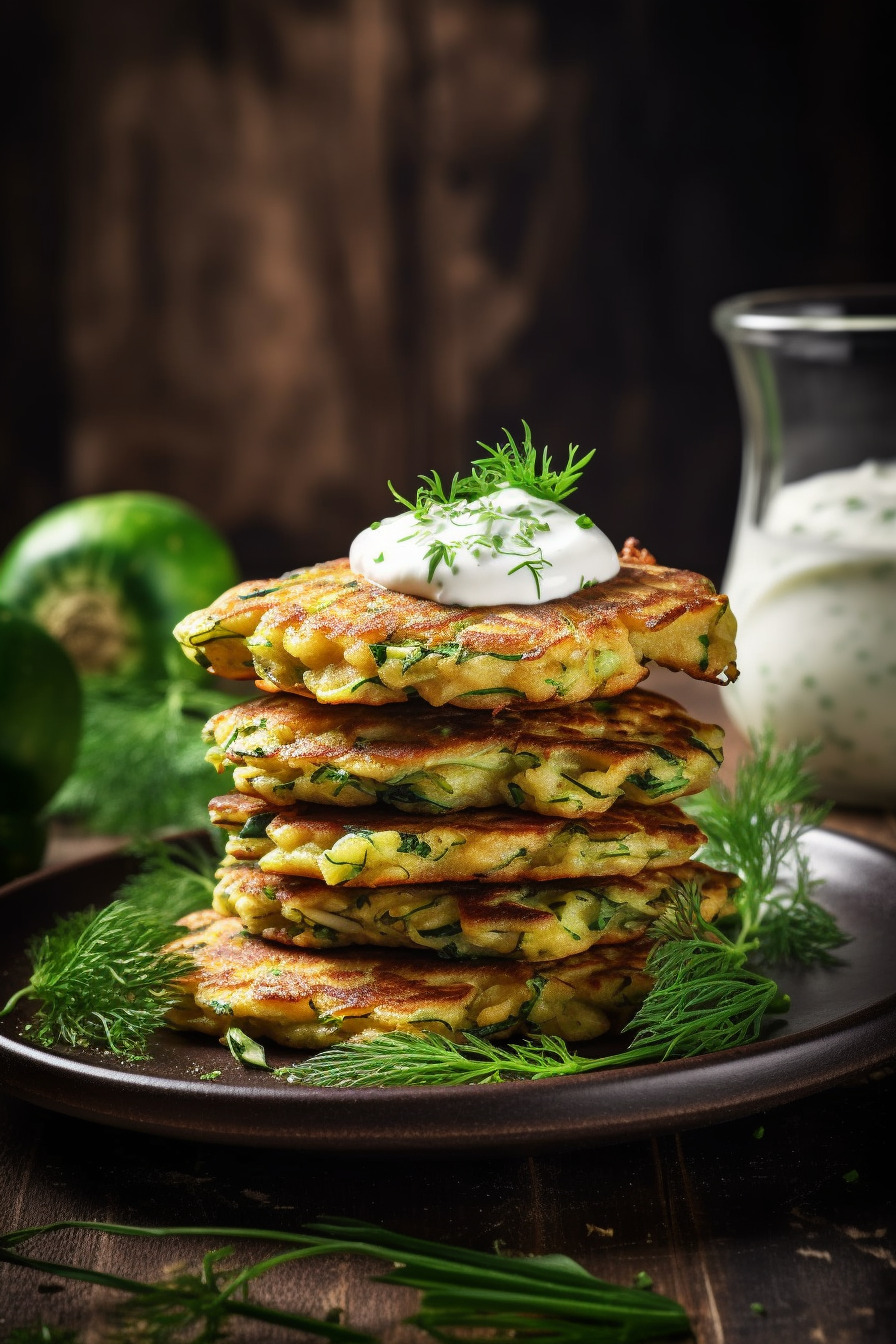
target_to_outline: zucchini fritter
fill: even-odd
[[[267,873],[251,862],[221,869],[213,906],[222,915],[236,915],[248,931],[272,941],[319,949],[361,945],[422,948],[443,958],[497,957],[531,961],[553,960],[572,956],[593,946],[638,941],[671,904],[682,883],[695,883],[701,894],[701,913],[708,922],[730,911],[729,898],[739,879],[700,864],[684,864],[671,870],[646,871],[635,877],[612,877],[581,882],[470,884],[446,883],[414,887],[402,885],[359,890]]]
[[[293,1048],[314,1049],[361,1036],[396,1030],[429,1030],[459,1040],[466,1031],[501,1040],[517,1034],[551,1033],[569,1041],[588,1040],[625,1025],[653,983],[643,969],[653,943],[649,940],[597,948],[561,962],[533,963],[492,960],[452,963],[421,952],[343,949],[322,953],[281,946],[247,935],[236,919],[223,919],[206,910],[180,921],[190,930],[169,948],[193,954],[196,971],[179,981],[184,999],[167,1012],[170,1026],[220,1036],[233,1025]]]
[[[700,828],[674,805],[642,808],[626,803],[617,804],[610,812],[573,821],[499,809],[471,810],[446,818],[421,818],[398,826],[395,813],[387,809],[369,809],[348,814],[337,808],[299,806],[271,814],[258,809],[259,801],[234,792],[211,801],[209,808],[212,821],[237,832],[227,849],[234,858],[258,858],[263,871],[323,880],[328,884],[360,887],[454,881],[537,880],[638,873],[645,867],[666,867],[685,862],[706,839]],[[258,843],[262,825],[274,847],[264,851]]]
[[[701,679],[722,682],[735,678],[734,620],[725,597],[717,594],[709,580],[691,572],[635,562],[627,552],[618,576],[565,598],[540,604],[475,608],[452,606],[387,590],[352,572],[347,559],[331,561],[272,580],[245,583],[226,592],[210,607],[190,614],[174,630],[187,656],[220,675],[240,679],[257,678],[264,689],[290,691],[325,703],[382,705],[419,697],[434,705],[455,704],[463,708],[494,709],[510,704],[572,703],[598,696],[615,696],[633,687],[647,675],[644,663],[651,660]]]
[[[619,796],[646,805],[697,792],[707,787],[722,758],[723,730],[694,720],[671,699],[636,689],[614,699],[532,711],[507,709],[495,714],[474,714],[448,705],[437,709],[415,703],[400,707],[326,706],[291,695],[269,695],[222,711],[206,724],[205,739],[213,743],[207,757],[221,771],[232,762],[236,788],[281,807],[295,800],[356,809],[380,802],[405,812],[448,813],[467,808],[505,805],[545,815],[574,817],[604,812]]]

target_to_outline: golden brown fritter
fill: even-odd
[[[648,806],[707,788],[722,758],[722,728],[696,721],[671,699],[637,690],[607,701],[585,701],[562,708],[475,714],[448,705],[437,709],[419,703],[397,707],[327,706],[291,695],[268,695],[221,712],[206,724],[205,739],[213,743],[207,757],[220,772],[232,763],[236,788],[282,807],[294,800],[356,808],[381,802],[405,812],[440,813],[501,804],[545,815],[576,817],[604,812],[619,796]]]
[[[237,919],[222,919],[208,910],[185,918],[188,932],[169,947],[193,955],[196,971],[180,980],[184,998],[167,1013],[170,1026],[220,1036],[233,1026],[294,1048],[314,1049],[354,1038],[396,1030],[427,1030],[459,1040],[465,1031],[500,1040],[518,1034],[550,1033],[571,1041],[588,1040],[625,1025],[653,983],[643,969],[653,944],[648,940],[596,948],[560,962],[533,963],[493,960],[449,962],[420,951],[339,949],[323,953],[282,946],[246,934]]]
[[[278,942],[322,950],[357,945],[422,948],[443,958],[496,957],[533,961],[553,960],[572,956],[593,946],[638,941],[675,900],[683,883],[693,883],[701,893],[701,913],[708,922],[731,910],[730,896],[739,884],[735,877],[692,862],[669,870],[646,870],[636,877],[610,877],[596,880],[478,884],[445,883],[413,887],[401,885],[371,889],[350,889],[267,873],[251,862],[223,868],[214,898],[214,907],[221,915],[236,915],[248,932]]]
[[[613,697],[635,686],[647,674],[643,664],[651,660],[701,679],[721,682],[735,678],[734,620],[726,601],[702,575],[640,563],[624,563],[617,577],[562,599],[541,604],[474,608],[450,606],[384,589],[351,571],[346,558],[301,570],[277,580],[245,583],[225,593],[214,604],[183,619],[174,632],[189,658],[231,679],[257,677],[262,688],[311,696],[324,703],[382,705],[419,697],[434,705],[454,704],[463,708],[496,709],[511,704],[569,704],[599,696]]]
[[[674,805],[645,808],[619,803],[609,812],[572,821],[501,809],[477,809],[454,814],[449,818],[416,818],[413,824],[385,807],[347,813],[338,808],[301,805],[273,813],[258,810],[258,801],[235,792],[212,800],[209,806],[211,820],[235,832],[227,849],[233,858],[258,858],[263,871],[322,880],[329,884],[359,887],[458,881],[544,880],[638,873],[645,867],[670,867],[686,861],[706,839],[700,828]],[[260,848],[262,826],[273,848]]]

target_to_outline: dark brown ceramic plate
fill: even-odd
[[[819,899],[835,913],[852,940],[843,950],[843,964],[832,970],[781,973],[777,979],[794,1000],[788,1022],[769,1040],[712,1056],[543,1082],[517,1082],[483,1087],[332,1090],[295,1087],[242,1067],[210,1038],[159,1032],[151,1061],[130,1066],[96,1053],[53,1054],[24,1044],[17,1033],[26,1015],[14,1015],[0,1023],[0,1082],[12,1095],[63,1113],[119,1127],[196,1140],[275,1147],[361,1151],[499,1149],[613,1142],[721,1121],[795,1099],[863,1073],[896,1056],[896,855],[830,831],[819,831],[809,838],[813,865],[823,884]],[[28,979],[24,945],[56,915],[107,899],[129,870],[129,861],[118,854],[24,878],[0,892],[5,934],[0,960],[0,1002]],[[273,1063],[286,1062],[287,1053],[269,1050]],[[221,1070],[218,1081],[201,1081],[200,1074]]]

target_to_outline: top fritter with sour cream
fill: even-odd
[[[511,705],[571,704],[596,697],[612,697],[636,686],[646,675],[649,660],[703,680],[723,683],[736,677],[734,638],[736,625],[727,600],[703,575],[659,566],[631,540],[620,553],[620,574],[561,599],[535,604],[472,608],[449,606],[383,588],[352,572],[346,559],[327,562],[268,581],[246,582],[226,592],[213,605],[187,616],[174,631],[187,657],[220,676],[257,680],[262,689],[292,692],[329,704],[381,705],[421,698],[430,704],[492,710]]]

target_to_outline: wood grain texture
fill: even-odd
[[[123,475],[190,499],[204,480],[216,519],[232,530],[257,523],[271,534],[301,536],[299,561],[343,551],[375,507],[386,508],[385,481],[454,457],[481,379],[520,334],[551,275],[557,244],[574,224],[575,160],[569,150],[581,111],[581,80],[559,80],[539,55],[539,27],[531,5],[351,0],[324,8],[272,0],[222,7],[217,29],[189,31],[167,2],[105,22],[104,0],[84,0],[74,33],[73,68],[79,117],[72,150],[77,189],[71,198],[70,356],[77,390],[71,460],[73,486],[83,493],[112,488]],[[548,178],[521,220],[514,257],[498,265],[484,236],[502,191],[502,173],[535,138],[544,136]]]
[[[707,310],[724,295],[774,284],[872,281],[893,272],[896,200],[889,171],[896,131],[888,74],[896,11],[883,0],[850,6],[831,0],[807,7],[610,4],[561,6],[546,0],[169,0],[130,6],[104,0],[37,0],[2,8],[0,149],[0,459],[7,484],[0,542],[56,500],[83,490],[149,488],[180,494],[229,531],[251,576],[342,553],[358,526],[388,509],[387,475],[407,492],[417,471],[465,468],[474,443],[528,417],[538,440],[563,448],[570,439],[599,450],[579,501],[617,540],[637,532],[661,558],[720,577],[735,504],[740,438],[734,389]]]
[[[651,1274],[658,1290],[680,1298],[692,1315],[700,1344],[749,1344],[772,1337],[849,1344],[858,1339],[887,1343],[896,1287],[891,1127],[896,1081],[891,1072],[850,1089],[843,1088],[751,1119],[645,1143],[571,1154],[553,1152],[534,1157],[369,1161],[201,1147],[107,1130],[8,1102],[0,1112],[5,1171],[15,1173],[3,1196],[4,1226],[78,1216],[158,1225],[179,1222],[295,1228],[321,1212],[368,1218],[406,1232],[486,1249],[495,1245],[529,1254],[563,1250],[608,1279],[627,1284],[642,1269]],[[316,1263],[284,1272],[275,1288],[280,1305],[321,1313],[333,1305],[345,1306],[353,1323],[380,1331],[391,1341],[409,1337],[395,1322],[410,1310],[412,1295],[368,1285],[369,1267],[354,1261]],[[39,1318],[83,1326],[104,1295],[75,1284],[49,1294],[50,1279],[5,1267],[0,1273],[4,1329]],[[163,1247],[81,1233],[60,1233],[52,1249],[112,1272],[152,1276],[177,1257],[191,1258],[189,1246]],[[757,1300],[767,1308],[763,1319],[749,1310]],[[842,1179],[852,1169],[860,1174],[853,1184]],[[247,1328],[241,1339],[266,1338]]]

